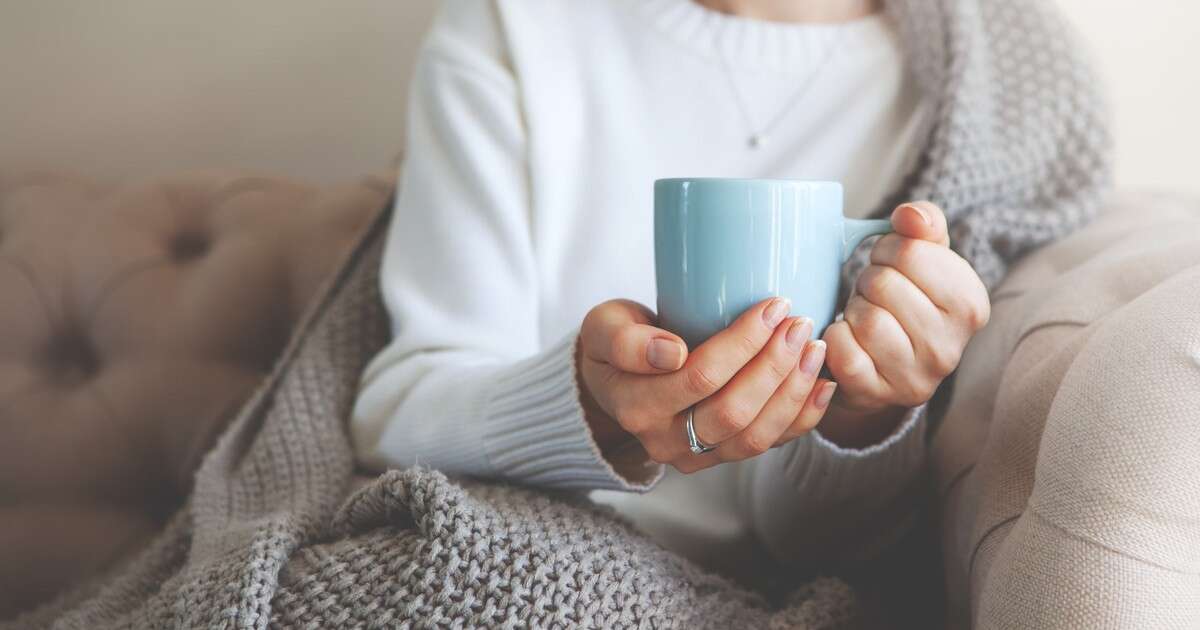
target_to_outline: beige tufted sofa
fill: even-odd
[[[68,176],[40,174],[0,179],[0,485],[0,619],[92,574],[146,541],[187,495],[192,472],[225,423],[265,376],[308,303],[388,197],[391,176],[368,177],[352,184],[319,188],[280,179],[232,173],[198,173],[124,186],[105,186]]]
[[[950,628],[1200,629],[1200,202],[1169,195],[1126,194],[1117,196],[1095,222],[1070,237],[1035,252],[1018,264],[992,296],[992,321],[971,343],[960,365],[954,391],[931,450],[940,499]]]

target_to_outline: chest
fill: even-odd
[[[545,68],[534,68],[524,78],[529,125],[531,226],[540,277],[543,340],[549,342],[574,326],[591,307],[607,299],[626,298],[654,307],[653,180],[668,177],[764,177],[842,181],[845,186],[847,216],[865,216],[897,187],[910,168],[920,142],[916,136],[924,111],[899,59],[877,56],[821,67],[739,69],[687,52],[671,49],[627,63],[585,63],[588,73],[553,73],[563,81],[552,98],[534,87],[553,78]],[[765,142],[751,147],[749,138],[769,122]]]

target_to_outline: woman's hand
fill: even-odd
[[[894,429],[904,409],[928,402],[942,380],[956,368],[968,340],[990,319],[990,304],[986,288],[970,264],[950,249],[946,220],[941,210],[927,201],[901,205],[891,214],[895,233],[884,236],[872,248],[870,265],[864,270],[845,309],[843,320],[829,326],[823,336],[828,345],[827,366],[840,387],[838,396],[820,430],[823,436],[843,446],[861,447],[879,442]]]
[[[690,355],[680,337],[654,326],[654,313],[640,304],[623,300],[607,301],[588,312],[581,329],[577,364],[585,415],[602,450],[611,449],[634,437],[653,461],[671,464],[686,474],[721,463],[746,459],[806,433],[818,424],[832,397],[834,384],[817,376],[825,357],[825,343],[811,340],[812,322],[806,318],[788,318],[788,302],[776,297],[752,306],[727,328],[696,348]],[[699,456],[689,450],[684,427],[686,411],[694,404],[694,427],[700,441],[719,447]]]

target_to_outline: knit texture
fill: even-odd
[[[419,469],[388,473],[374,480],[353,476],[351,448],[344,428],[361,368],[386,339],[387,321],[379,294],[378,269],[386,218],[381,218],[293,341],[272,377],[238,416],[200,468],[191,500],[149,547],[107,576],[0,628],[180,628],[462,627],[727,628],[743,624],[776,628],[841,628],[853,625],[857,608],[846,585],[830,578],[811,582],[796,592],[782,609],[771,609],[765,600],[664,550],[615,517],[611,510],[592,505],[577,494],[552,495],[510,486],[452,482],[440,473]]]
[[[762,599],[664,550],[601,507],[506,486],[452,483],[440,474],[411,469],[389,472],[351,498],[335,518],[335,526],[344,537],[370,528],[371,533],[352,540],[304,550],[290,567],[273,602],[277,624],[303,626],[390,624],[419,619],[419,625],[511,628],[516,627],[841,628],[855,620],[854,602],[844,584],[831,578],[814,581],[795,592],[785,608],[773,613]]]
[[[121,567],[0,628],[214,627],[218,628],[428,626],[759,627],[826,628],[852,624],[854,605],[844,586],[834,581],[814,581],[782,610],[770,611],[761,599],[668,554],[604,512],[569,497],[507,487],[453,483],[436,473],[416,470],[384,475],[346,501],[354,486],[353,460],[344,425],[363,365],[385,342],[387,322],[377,288],[382,222],[377,224],[299,329],[266,383],[239,413],[196,474],[193,496],[154,542]],[[892,0],[886,8],[900,25],[910,61],[936,107],[921,168],[898,198],[925,197],[943,205],[950,217],[955,245],[991,286],[1015,257],[1082,224],[1092,214],[1108,174],[1107,137],[1092,79],[1058,16],[1035,0]],[[861,249],[850,272],[866,261]]]
[[[922,162],[908,184],[875,213],[884,218],[898,202],[923,198],[938,204],[948,215],[952,247],[969,261],[990,289],[1003,278],[1008,267],[1024,253],[1074,231],[1094,216],[1111,180],[1111,139],[1107,124],[1107,108],[1097,89],[1099,80],[1090,67],[1074,32],[1051,3],[1038,0],[889,0],[884,7],[898,25],[914,75],[936,105]],[[873,238],[859,246],[845,271],[852,279],[867,265]]]

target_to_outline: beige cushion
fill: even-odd
[[[947,414],[935,438],[933,454],[942,497],[947,577],[953,627],[1014,628],[1200,628],[1200,204],[1163,197],[1132,195],[1117,199],[1095,223],[1073,237],[1030,255],[995,293],[992,323],[972,342],[961,365]]]
[[[139,185],[107,188],[65,176],[38,175],[0,180],[0,482],[0,614],[43,597],[99,569],[141,543],[180,504],[199,460],[229,417],[268,372],[307,303],[387,197],[388,181],[376,177],[338,188],[318,189],[282,180],[238,174],[209,173],[174,177]]]

